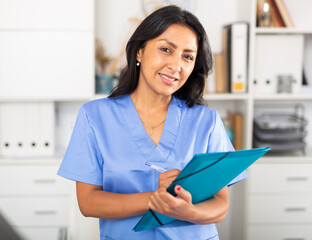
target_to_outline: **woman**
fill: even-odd
[[[205,30],[194,15],[175,6],[167,6],[153,13],[142,22],[130,39],[126,47],[128,65],[121,74],[119,84],[108,98],[91,101],[83,105],[79,112],[71,140],[58,174],[62,176],[76,181],[77,194],[79,206],[83,215],[100,218],[101,239],[218,239],[218,234],[214,223],[225,219],[229,205],[227,186],[209,200],[193,205],[191,194],[180,186],[175,186],[176,198],[171,195],[165,190],[195,153],[230,151],[234,150],[226,134],[220,117],[216,111],[203,106],[203,96],[204,82],[212,66],[212,57]],[[149,208],[157,212],[182,220],[154,229],[137,233],[131,231],[141,217]],[[145,165],[147,161],[169,170],[161,174]],[[228,184],[230,185],[246,177],[245,172]]]

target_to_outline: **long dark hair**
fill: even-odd
[[[199,21],[198,18],[191,13],[176,6],[167,6],[156,11],[144,19],[135,31],[129,40],[126,47],[127,65],[122,71],[120,76],[118,85],[113,89],[109,96],[110,97],[114,97],[130,93],[134,91],[138,84],[140,69],[136,65],[136,61],[137,53],[140,49],[145,47],[147,41],[155,38],[162,34],[171,24],[179,24],[190,27],[197,34],[198,46],[197,55],[194,68],[186,83],[178,90],[173,94],[177,97],[185,101],[190,108],[196,104],[204,105],[203,94],[205,84],[205,80],[212,68],[212,64],[213,64],[211,51],[205,30]]]

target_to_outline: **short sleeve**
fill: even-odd
[[[84,108],[84,106],[82,106],[79,111],[68,147],[60,167],[57,174],[61,176],[72,180],[100,186],[102,185],[102,168],[103,162],[98,146],[94,132],[88,120],[88,117]]]
[[[235,151],[235,150],[226,132],[221,118],[218,112],[214,110],[215,118],[215,124],[210,136],[209,141],[207,152],[222,152]],[[230,182],[228,185],[228,187],[248,177],[248,175],[247,171],[244,171]]]

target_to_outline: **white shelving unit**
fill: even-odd
[[[257,39],[263,36],[281,37],[284,38],[295,35],[304,37],[304,41],[309,41],[309,37],[312,33],[312,29],[309,25],[296,28],[296,19],[293,19],[295,26],[293,29],[285,28],[262,28],[256,27],[256,0],[252,0],[252,5],[250,19],[250,40],[249,79],[250,109],[251,111],[249,120],[252,120],[257,108],[258,104],[267,104],[268,107],[285,103],[290,104],[302,103],[305,107],[305,114],[309,123],[307,139],[306,140],[307,146],[305,156],[301,153],[292,153],[269,155],[264,157],[253,165],[249,170],[249,179],[245,181],[244,192],[245,199],[244,204],[244,218],[241,225],[240,230],[235,232],[234,239],[256,240],[261,239],[275,240],[292,239],[312,239],[311,231],[312,225],[311,205],[312,191],[312,181],[311,177],[312,167],[311,134],[311,109],[312,91],[308,93],[280,94],[257,94],[254,87],[253,82],[256,74],[255,65],[263,63],[256,63],[257,56],[255,50],[257,46]],[[298,4],[307,4],[309,1],[298,1]],[[252,123],[250,128],[247,134],[252,135]],[[289,8],[290,16],[296,9]],[[301,13],[303,17],[309,14],[307,11]]]
[[[50,1],[31,0],[26,2],[22,0],[0,1],[0,135],[1,142],[0,151],[2,156],[0,160],[0,211],[7,219],[10,224],[27,240],[49,240],[64,239],[69,229],[73,206],[71,196],[73,185],[67,180],[61,178],[56,175],[74,123],[78,107],[83,102],[93,98],[94,91],[94,1],[69,0],[64,2],[60,0]],[[24,138],[23,127],[19,127],[21,123],[26,122],[34,123],[35,130],[43,131],[39,125],[35,126],[41,117],[34,114],[24,114],[24,106],[38,106],[43,103],[48,103],[51,109],[47,121],[51,120],[52,125],[49,129],[53,140],[52,147],[56,146],[55,154],[37,154],[35,158],[22,149],[31,149],[28,139]],[[21,149],[18,158],[6,155],[4,149],[13,147],[17,150]],[[32,133],[34,140],[33,150],[41,148],[38,135]],[[20,114],[11,114],[12,106],[20,106]],[[10,155],[17,155],[11,150]]]

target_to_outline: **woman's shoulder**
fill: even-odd
[[[117,104],[120,104],[127,96],[128,95],[124,95],[120,96],[111,98],[106,97],[104,98],[100,98],[91,100],[83,104],[82,107],[83,108],[86,110],[90,110],[99,108],[110,108]]]
[[[80,111],[83,111],[86,115],[91,116],[97,115],[100,114],[106,115],[110,113],[115,111],[118,107],[118,105],[121,106],[127,97],[127,95],[117,96],[119,97],[109,98],[100,98],[91,100],[87,102],[82,105]]]

